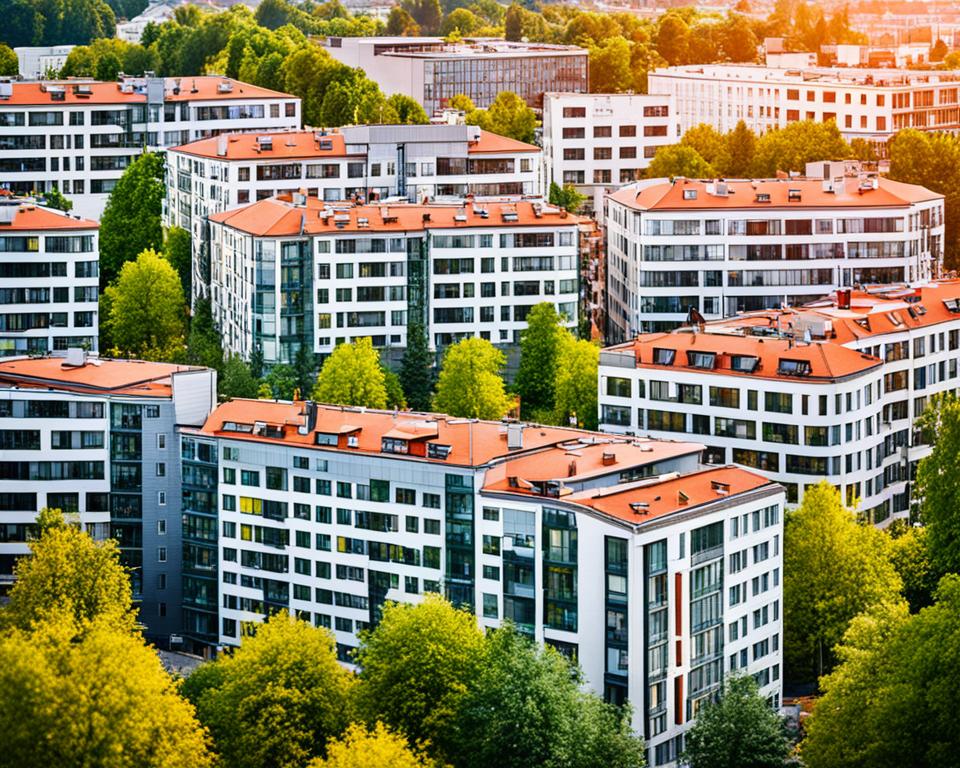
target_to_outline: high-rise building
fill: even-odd
[[[579,319],[580,218],[537,201],[484,202],[469,201],[452,204],[333,205],[296,193],[291,199],[273,198],[210,217],[210,263],[194,267],[202,282],[209,280],[214,320],[220,330],[225,350],[247,358],[259,346],[267,363],[291,362],[302,343],[318,354],[329,354],[337,344],[369,335],[377,348],[404,348],[407,325],[415,316],[425,325],[431,346],[438,349],[477,334],[495,344],[516,345],[530,309],[544,300],[554,303],[572,329]]]
[[[862,173],[853,176],[726,181],[653,179],[628,186],[607,196],[607,284],[608,340],[626,340],[639,333],[668,330],[683,322],[692,308],[708,320],[735,315],[739,312],[798,305],[825,296],[836,288],[927,280],[940,274],[944,233],[944,196],[921,187]]]
[[[264,131],[300,128],[300,98],[221,77],[198,76],[181,78],[124,78],[117,83],[86,81],[0,82],[0,188],[26,195],[58,189],[73,201],[75,214],[99,220],[108,197],[123,172],[144,149],[159,150],[228,131]]]
[[[65,357],[12,358],[0,361],[0,559],[0,584],[5,592],[12,582],[14,561],[28,552],[27,542],[39,508],[59,508],[96,539],[114,538],[120,547],[122,561],[130,570],[133,592],[149,637],[164,643],[181,631],[181,536],[209,536],[217,533],[181,527],[181,480],[177,425],[202,425],[216,400],[215,371],[154,362],[98,359],[72,348]]]
[[[94,351],[98,349],[98,313],[99,259],[97,223],[25,201],[13,199],[0,203],[0,293],[0,357],[63,351],[71,347],[79,347]]]

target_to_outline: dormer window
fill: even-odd
[[[778,369],[778,374],[785,376],[808,376],[811,372],[810,362],[806,360],[780,359]]]
[[[712,352],[691,351],[687,351],[687,362],[689,367],[708,370],[713,370],[715,366],[716,355]]]
[[[409,444],[407,440],[384,437],[381,443],[381,451],[386,453],[403,454],[409,454]]]
[[[802,198],[801,189],[788,189],[788,202],[800,202]]]
[[[677,350],[660,348],[654,348],[654,364],[661,365],[673,365]]]
[[[771,203],[771,197],[769,193],[758,192],[755,197],[755,201],[758,203]]]
[[[315,436],[315,445],[330,446],[336,447],[338,443],[337,434],[317,432]]]
[[[753,373],[756,369],[759,363],[759,358],[754,356],[738,355],[731,356],[731,370],[744,373]]]
[[[952,313],[956,314],[960,314],[960,299],[948,299],[943,302],[947,310]]]
[[[427,443],[427,457],[435,459],[446,460],[451,452],[452,447],[449,445],[434,443]]]
[[[697,200],[697,189],[683,189],[683,200]]]

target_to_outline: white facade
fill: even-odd
[[[680,133],[704,122],[723,132],[731,131],[741,119],[757,134],[801,120],[834,121],[846,140],[860,138],[873,143],[881,155],[885,155],[887,141],[902,128],[936,131],[956,131],[960,126],[960,83],[957,72],[805,67],[790,69],[741,64],[687,65],[657,69],[649,73],[649,92],[673,97]]]
[[[228,131],[263,131],[299,128],[300,124],[300,99],[224,78],[211,76],[190,78],[128,78],[118,83],[62,81],[0,83],[0,187],[21,194],[42,193],[57,188],[74,202],[73,213],[99,220],[108,197],[124,170],[145,149],[158,150]]]
[[[32,46],[18,47],[14,49],[18,59],[19,74],[21,78],[38,80],[43,78],[49,72],[58,72],[65,65],[68,55],[75,45],[61,45],[57,46]]]
[[[397,205],[328,207],[313,197],[296,203],[276,198],[210,218],[210,294],[214,320],[222,335],[224,349],[247,358],[258,344],[267,363],[292,361],[302,342],[319,354],[329,354],[337,344],[369,336],[377,347],[404,348],[411,311],[421,315],[431,346],[439,349],[466,337],[479,336],[497,344],[517,344],[530,308],[544,300],[554,303],[570,328],[576,328],[579,310],[579,219],[542,203],[471,201],[461,205]],[[203,280],[203,265],[194,268]]]
[[[547,93],[544,98],[543,117],[543,147],[547,160],[544,166],[544,189],[552,182],[562,186],[570,184],[594,199],[594,208],[600,212],[604,193],[641,179],[659,147],[676,143],[680,140],[670,98],[657,95],[614,94]]]
[[[692,307],[708,319],[732,316],[739,312],[798,305],[826,295],[838,287],[928,280],[940,274],[944,234],[943,197],[922,188],[872,176],[819,181],[802,179],[714,182],[679,179],[672,183],[663,179],[641,182],[609,195],[606,201],[608,338],[617,342],[645,332],[668,330],[683,322]]]
[[[94,351],[98,349],[99,277],[98,224],[30,203],[11,201],[0,205],[0,357],[45,353],[77,347]]]
[[[426,592],[444,591],[453,602],[472,606],[482,627],[491,628],[510,618],[521,632],[577,658],[589,686],[609,701],[633,703],[633,727],[647,739],[651,765],[676,765],[684,734],[697,710],[731,672],[755,675],[771,704],[779,705],[781,692],[781,596],[783,489],[753,474],[732,468],[696,469],[697,445],[597,438],[594,434],[569,430],[455,420],[421,414],[394,417],[387,413],[301,404],[234,401],[215,410],[202,431],[184,434],[184,441],[206,442],[219,461],[218,644],[238,645],[243,621],[262,621],[268,610],[283,608],[334,633],[340,660],[350,663],[358,632],[372,625],[384,600],[418,603]],[[623,477],[646,477],[646,483],[624,482]],[[574,453],[581,470],[566,468]],[[508,439],[520,444],[506,455]],[[444,458],[431,447],[442,444]]]

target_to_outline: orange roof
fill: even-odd
[[[533,491],[529,484],[560,483],[616,473],[636,466],[647,465],[681,456],[700,453],[706,446],[693,442],[682,442],[644,438],[621,438],[608,435],[605,439],[590,438],[560,445],[549,450],[510,458],[486,471],[483,490],[516,492]]]
[[[0,102],[0,106],[17,105],[28,106],[104,104],[143,103],[147,101],[142,77],[132,80],[138,85],[130,92],[123,92],[120,82],[71,81],[17,82],[12,83],[12,95]],[[187,101],[232,100],[256,98],[296,98],[291,95],[252,85],[228,78],[215,76],[197,76],[178,78],[165,78],[164,101]],[[52,97],[50,87],[63,90],[64,99],[55,101]],[[228,91],[220,92],[220,84],[228,83],[233,87]],[[175,88],[179,88],[179,93],[174,93]]]
[[[255,236],[289,236],[327,234],[342,232],[405,232],[435,229],[477,227],[578,225],[581,219],[553,206],[531,201],[499,202],[467,202],[463,205],[453,204],[391,204],[331,207],[329,203],[314,197],[306,198],[306,206],[296,206],[285,196],[277,196],[224,212],[210,215],[209,220]]]
[[[608,435],[552,426],[522,425],[522,449],[509,449],[507,445],[507,426],[500,422],[466,420],[431,414],[369,410],[318,404],[314,428],[304,436],[297,430],[305,421],[305,404],[277,401],[236,399],[220,405],[210,414],[202,428],[202,432],[224,438],[315,447],[317,433],[336,436],[342,447],[324,444],[323,449],[391,456],[381,450],[383,437],[424,441],[440,446],[449,446],[450,450],[446,458],[409,455],[403,457],[451,465],[482,466],[498,458],[537,450],[589,437],[609,439]],[[275,436],[229,429],[230,424],[253,426],[258,421],[280,430]],[[346,445],[349,434],[357,438],[356,447]]]
[[[88,358],[85,366],[69,367],[63,357],[9,359],[0,361],[0,383],[9,386],[63,390],[92,394],[119,394],[152,397],[170,397],[172,393],[171,374],[182,371],[201,370],[197,367],[145,361]]]
[[[645,334],[630,342],[607,348],[611,351],[635,353],[637,368],[687,370],[706,375],[717,374],[770,379],[802,380],[817,383],[826,383],[865,372],[881,365],[881,359],[832,343],[816,341],[797,345],[792,339],[712,333],[674,332]],[[689,353],[706,353],[715,355],[713,369],[690,365]],[[733,357],[756,358],[757,362],[752,372],[732,369]],[[795,361],[807,367],[807,373],[791,373],[784,370],[782,361]],[[671,364],[654,362],[657,349],[675,351]]]
[[[71,216],[67,213],[33,204],[25,203],[19,205],[11,223],[0,225],[0,234],[11,230],[20,231],[71,230],[94,229],[100,228],[98,222]]]
[[[809,179],[777,179],[725,181],[728,191],[726,195],[715,194],[717,181],[677,178],[673,183],[666,180],[646,186],[631,185],[609,195],[610,199],[636,210],[676,211],[714,209],[770,209],[904,207],[914,203],[943,199],[942,195],[920,186],[893,181],[884,177],[878,177],[878,188],[860,191],[858,178],[845,178],[843,188],[834,193],[824,191],[822,181]],[[799,200],[789,200],[791,191],[799,191]],[[757,195],[768,195],[764,203],[757,200]],[[684,192],[696,194],[693,199],[685,199]]]
[[[468,144],[468,154],[494,154],[524,152],[541,152],[540,147],[481,129],[479,141]]]
[[[687,511],[767,486],[778,488],[777,484],[762,476],[733,465],[706,469],[685,475],[670,474],[657,479],[644,480],[611,488],[593,489],[570,495],[563,500],[588,507],[626,522],[639,525],[672,513]]]
[[[285,132],[240,133],[228,134],[225,155],[218,154],[220,137],[211,137],[176,147],[171,150],[195,156],[227,160],[256,160],[273,161],[346,156],[344,136],[338,133],[329,133],[322,138],[331,142],[331,149],[321,149],[315,131],[291,131]],[[261,136],[273,137],[272,150],[261,150],[258,141]]]

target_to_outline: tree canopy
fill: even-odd
[[[552,302],[541,302],[533,307],[526,317],[527,327],[521,332],[520,347],[521,356],[514,387],[520,398],[522,415],[529,418],[531,414],[540,411],[548,413],[554,411],[558,358],[563,336],[566,332],[562,319]]]
[[[555,396],[554,402],[555,424],[564,425],[575,419],[576,426],[594,431],[598,425],[598,370],[600,347],[589,340],[577,340],[567,332],[562,337],[556,365]]]
[[[407,341],[402,360],[399,378],[406,401],[411,409],[419,411],[426,411],[430,408],[434,381],[436,374],[434,367],[434,356],[429,347],[429,343],[423,323],[415,319],[407,324]]]
[[[656,153],[647,170],[648,178],[670,178],[674,177],[697,178],[713,178],[716,174],[714,170],[692,147],[681,144],[663,146],[657,149]]]
[[[350,725],[341,737],[328,742],[326,759],[318,758],[309,763],[308,768],[433,768],[435,762],[411,747],[406,738],[378,722],[371,730],[359,724]]]
[[[470,418],[491,419],[501,419],[512,406],[506,394],[503,380],[500,373],[505,363],[504,355],[485,339],[470,337],[448,347],[444,355],[434,398],[434,409],[450,415]]]
[[[313,398],[319,402],[342,405],[362,406],[381,409],[387,407],[387,395],[384,372],[380,364],[379,356],[369,337],[362,337],[353,342],[338,345],[322,366],[313,391]]]
[[[474,109],[466,115],[467,123],[499,135],[530,143],[534,142],[537,122],[536,115],[523,99],[514,93],[505,91],[499,93],[487,109]]]
[[[933,397],[918,423],[921,433],[932,445],[931,453],[920,462],[917,474],[916,493],[920,500],[920,517],[926,528],[926,544],[933,567],[939,574],[960,572],[960,510],[956,505],[960,500],[960,480],[957,476],[957,463],[960,456],[960,401],[950,395]]]

